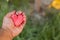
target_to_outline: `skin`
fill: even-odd
[[[24,17],[23,15],[24,19],[24,22],[21,26],[17,27],[15,26],[11,18],[11,15],[14,14],[15,11],[14,11],[7,13],[3,20],[2,28],[0,28],[0,40],[11,40],[15,37],[21,33],[26,23],[26,17],[24,13],[23,12]],[[16,12],[19,13],[21,13],[21,11]]]
[[[0,28],[0,40],[12,40],[12,37],[9,31],[4,29]]]
[[[40,10],[40,1],[42,0],[35,0],[34,8],[38,13]]]

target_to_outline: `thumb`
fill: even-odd
[[[14,9],[14,11],[7,13],[6,17],[12,17],[10,16],[16,12]]]

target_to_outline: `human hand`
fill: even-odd
[[[13,38],[22,32],[23,29],[26,23],[26,18],[25,14],[20,11],[15,12],[17,11],[14,11],[10,12],[4,17],[2,27],[4,29],[9,30],[9,31],[11,34]],[[24,22],[19,26],[15,26],[13,21],[11,17],[11,15],[12,15],[16,12],[18,14],[22,13]]]

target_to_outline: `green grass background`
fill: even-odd
[[[44,25],[41,25],[38,22],[37,25],[34,26],[32,25],[32,21],[30,20],[29,15],[27,15],[27,22],[26,25],[23,31],[22,32],[21,34],[14,38],[13,40],[60,40],[60,12],[58,10],[55,10],[55,9],[50,12],[47,12],[47,14],[49,14],[48,17],[49,17],[49,20],[48,21],[46,21]],[[9,1],[9,0],[0,0],[0,26],[2,26],[2,21],[3,21],[3,18],[7,13],[15,9],[16,10],[28,11],[28,12],[25,13],[29,14],[29,11],[28,10],[29,10],[30,7],[29,7],[29,5],[28,5],[28,0],[14,0],[12,1],[11,0]],[[50,14],[49,13],[50,13]]]

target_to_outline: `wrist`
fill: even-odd
[[[8,40],[12,40],[12,38],[13,40],[12,35],[9,30],[8,30],[1,28],[0,29],[0,33],[1,37],[0,35],[1,39],[3,39],[1,38]]]

